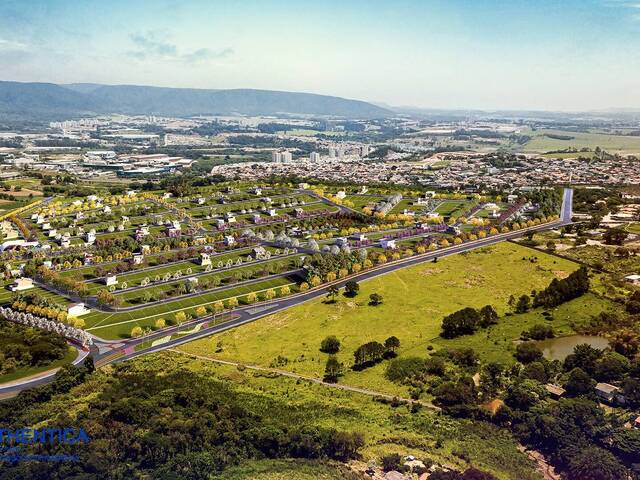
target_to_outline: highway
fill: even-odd
[[[368,269],[356,275],[329,283],[302,293],[238,308],[228,313],[234,317],[223,323],[206,327],[197,332],[187,334],[158,345],[135,351],[136,345],[165,337],[171,334],[176,328],[155,332],[144,337],[122,341],[107,341],[94,337],[95,342],[91,349],[91,354],[96,365],[120,362],[168,349],[243,325],[314,299],[325,296],[330,285],[336,285],[341,289],[348,280],[362,282],[401,269],[498,243],[504,241],[521,237],[526,233],[558,228],[571,223],[573,190],[568,188],[564,189],[560,218],[556,221],[511,232],[498,234],[395,261]],[[10,387],[0,387],[0,393],[11,394],[52,380],[54,372],[48,377],[43,377],[21,383],[16,382]],[[190,329],[199,324],[211,322],[212,316],[207,316],[183,324],[180,329]]]

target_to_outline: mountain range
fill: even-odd
[[[0,81],[0,117],[11,118],[67,118],[71,116],[91,114],[109,114],[113,113],[178,116],[225,114],[263,115],[286,114],[302,114],[356,118],[375,118],[390,115],[392,111],[367,102],[317,94],[249,89],[223,89],[219,90],[125,85],[77,84],[61,85],[50,83],[28,83],[8,81]]]

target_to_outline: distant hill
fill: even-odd
[[[34,117],[39,116],[49,118],[63,116],[96,113],[146,114],[167,115],[227,114],[270,115],[281,113],[335,116],[354,118],[384,117],[392,113],[388,110],[366,102],[337,97],[304,93],[246,89],[213,90],[205,89],[170,88],[128,85],[79,84],[59,85],[48,83],[27,83],[0,81],[0,115],[11,116],[20,115]]]

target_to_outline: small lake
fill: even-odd
[[[572,353],[575,346],[581,344],[588,344],[594,348],[602,350],[608,347],[608,340],[604,337],[584,335],[571,335],[569,336],[559,337],[536,342],[537,346],[542,349],[544,357],[550,360],[564,360],[568,355]]]

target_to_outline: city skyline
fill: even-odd
[[[110,2],[107,6],[91,1],[80,4],[58,0],[29,2],[8,1],[0,5],[0,60],[3,64],[2,80],[65,83],[85,82],[221,89],[246,88],[307,92],[345,97],[396,106],[456,109],[596,110],[640,107],[640,89],[637,85],[640,18],[640,3],[622,0],[511,2],[393,2],[324,2],[321,6],[310,2],[273,1],[267,2]]]

